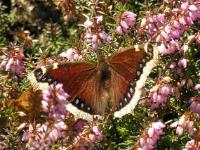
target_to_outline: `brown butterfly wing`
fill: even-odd
[[[139,66],[141,66],[142,59],[146,56],[145,51],[142,49],[141,49],[137,51],[136,50],[133,46],[132,48],[125,49],[122,51],[115,54],[109,59],[109,63],[111,75],[111,81],[110,94],[115,107],[116,105],[119,110],[121,108],[129,102],[132,97],[134,93],[135,80],[138,79],[139,76],[142,70],[142,66],[140,70]]]
[[[59,83],[63,83],[64,89],[70,96],[71,103],[80,109],[86,112],[102,114],[104,112],[104,108],[102,106],[107,104],[103,104],[103,101],[99,101],[102,94],[103,90],[102,86],[101,86],[99,70],[97,68],[97,64],[95,63],[90,63],[82,62],[80,63],[67,63],[59,65],[55,70],[51,68],[47,70],[46,75]]]
[[[6,103],[7,106],[11,106],[11,105],[15,106],[15,111],[22,111],[26,113],[27,115],[27,117],[37,117],[39,114],[41,110],[40,107],[41,106],[42,94],[41,90],[33,91],[33,89],[31,86],[30,88],[23,92],[19,98],[17,99],[15,99],[7,100]]]

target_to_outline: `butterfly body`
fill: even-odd
[[[125,49],[121,50],[110,57],[104,58],[101,54],[97,62],[68,62],[61,64],[52,65],[48,67],[43,68],[39,68],[34,71],[34,77],[37,82],[50,83],[62,83],[65,91],[70,95],[70,104],[66,107],[80,116],[80,114],[84,114],[83,116],[92,114],[93,115],[104,115],[107,110],[111,109],[116,111],[116,113],[122,109],[126,109],[126,106],[134,108],[136,106],[129,106],[129,104],[136,105],[138,98],[140,94],[136,94],[136,89],[139,90],[144,83],[146,79],[145,79],[154,65],[152,65],[152,61],[145,70],[146,63],[151,61],[154,57],[155,52],[152,46],[146,45],[146,48],[142,47],[132,47]],[[141,83],[137,84],[138,79],[143,75],[144,76]],[[135,102],[130,102],[133,100]]]

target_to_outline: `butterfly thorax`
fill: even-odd
[[[105,111],[107,108],[110,102],[109,103],[110,98],[110,94],[109,90],[110,92],[111,73],[109,69],[109,67],[108,63],[104,57],[102,56],[101,55],[98,59],[97,67],[98,73],[99,83],[98,81],[99,85],[99,95],[100,93],[99,98],[100,98],[98,103],[100,107],[97,107],[96,109],[98,113],[103,114],[105,113]]]
[[[109,87],[111,76],[111,72],[110,72],[108,63],[104,57],[102,56],[101,56],[98,61],[97,67],[100,75],[100,80],[105,89],[108,89]]]

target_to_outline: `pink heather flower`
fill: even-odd
[[[119,34],[122,35],[124,34],[124,32],[121,26],[118,26],[117,29],[116,29]]]
[[[127,32],[127,30],[133,26],[135,24],[136,18],[137,15],[132,12],[127,11],[123,13],[120,17],[120,26],[117,27],[117,30],[120,35],[122,35]]]
[[[76,120],[76,122],[74,124],[74,129],[79,132],[83,131],[83,130],[86,125],[88,125],[88,121],[81,119],[80,119]]]
[[[126,26],[128,26],[132,27],[135,23],[136,17],[137,15],[132,12],[127,11],[123,13],[120,18],[121,20],[120,24],[121,22],[121,26],[123,26],[124,23],[128,25]]]
[[[69,97],[67,93],[63,90],[63,86],[62,84],[58,84],[56,85],[50,85],[47,90],[43,91],[43,93],[42,108],[44,112],[48,113],[49,117],[55,120],[63,120],[68,114],[68,113],[65,106],[68,103],[67,98]]]
[[[105,31],[101,30],[101,26],[98,24],[101,24],[103,21],[103,16],[97,16],[94,21],[95,22],[92,22],[88,20],[84,23],[84,27],[86,28],[86,32],[84,38],[85,42],[90,46],[91,46],[93,51],[97,50],[102,43],[109,43],[111,42],[111,38]]]
[[[147,133],[144,133],[141,138],[140,138],[137,146],[137,150],[144,150],[144,149],[146,150],[155,149],[156,144],[157,142],[160,138],[160,136],[164,134],[163,130],[165,127],[165,125],[160,121],[156,122],[154,122],[152,123],[147,131]]]
[[[160,93],[157,97],[157,102],[159,105],[164,107],[166,105],[168,97],[164,95],[160,95]]]
[[[180,126],[178,126],[176,130],[177,135],[180,136],[183,134],[183,128]]]
[[[178,122],[177,121],[173,123],[169,126],[172,128],[176,128],[178,126]]]
[[[102,140],[103,138],[103,136],[102,131],[97,127],[99,126],[93,126],[92,129],[93,132],[96,137],[97,140]]]
[[[56,129],[61,130],[66,130],[67,128],[67,127],[63,121],[59,121],[55,123],[54,126]]]
[[[22,78],[23,77],[25,73],[24,60],[24,55],[21,49],[20,49],[16,47],[12,50],[14,51],[11,51],[2,56],[0,59],[2,59],[2,61],[0,65],[0,69],[2,69],[6,71],[16,75],[20,78]]]
[[[183,58],[179,60],[178,65],[181,67],[186,68],[187,67],[187,63],[186,59]]]
[[[140,25],[141,27],[145,27],[147,21],[146,18],[143,18]]]
[[[176,70],[176,74],[180,76],[180,77],[184,77],[182,76],[184,75],[181,68],[179,68]]]
[[[93,26],[93,22],[88,19],[88,21],[87,19],[84,23],[84,27],[87,28],[91,28]]]
[[[196,113],[200,115],[200,97],[192,97],[189,102],[190,102],[190,106],[189,107],[192,111],[192,112]]]
[[[141,26],[145,31],[146,29],[147,37],[150,39],[154,36],[156,35],[156,42],[161,43],[158,47],[159,51],[162,56],[172,54],[176,52],[178,50],[180,50],[180,45],[177,40],[180,40],[181,35],[183,34],[185,30],[197,20],[200,18],[199,7],[198,2],[193,2],[191,5],[191,2],[183,2],[180,8],[172,10],[173,14],[171,18],[169,22],[170,23],[165,24],[165,16],[161,14],[159,19],[158,15],[150,16],[142,20],[141,25]],[[178,11],[178,17],[177,13],[177,9]]]
[[[22,141],[27,141],[27,147],[30,149],[40,149],[42,145],[43,147],[44,145],[43,149],[49,149],[49,146],[58,140],[59,138],[64,137],[64,133],[62,129],[62,128],[55,127],[56,125],[53,126],[53,123],[52,126],[48,123],[44,124],[39,124],[39,123],[33,126],[32,124],[29,125],[29,129],[23,133]],[[60,124],[59,122],[58,124]]]
[[[188,45],[184,45],[183,44],[182,49],[184,52],[185,54],[188,50]]]
[[[194,5],[190,5],[189,8],[190,11],[198,11],[199,9]]]
[[[17,128],[17,130],[22,130],[25,126],[26,128],[26,123],[24,123],[20,124]]]
[[[194,90],[200,90],[200,84],[197,84],[194,86]]]
[[[67,51],[63,52],[60,54],[59,55],[64,58],[65,58],[69,61],[78,61],[82,59],[82,56],[78,54],[76,49],[74,48],[69,48]]]
[[[172,37],[171,37],[170,33],[169,35],[170,31],[168,31],[169,33],[166,33],[166,31],[161,31],[161,33],[160,33],[162,36],[162,38],[163,36],[166,41],[170,41]]]
[[[172,94],[172,88],[169,86],[166,85],[162,87],[160,91],[160,94],[167,96],[171,94]]]
[[[162,44],[157,47],[159,52],[163,55],[165,55],[169,53],[166,47],[163,43],[160,43]]]
[[[101,39],[103,42],[104,43],[110,43],[111,41],[111,37],[105,32],[103,31],[99,33],[99,35]]]
[[[196,130],[197,129],[193,126],[194,124],[194,122],[189,120],[189,117],[185,116],[187,115],[182,115],[179,120],[175,122],[170,125],[171,128],[176,128],[176,132],[178,136],[181,136],[183,133],[185,128],[188,132],[190,136],[191,135],[192,136]]]
[[[92,134],[89,134],[89,138],[92,142],[96,142],[96,135]]]
[[[150,102],[151,108],[155,109],[153,108],[165,107],[167,103],[168,96],[172,95],[172,89],[169,85],[165,85],[163,86],[159,89],[160,88],[155,88],[155,90],[152,90]]]
[[[21,111],[19,111],[18,114],[20,117],[25,117],[27,114],[25,112]]]
[[[103,22],[103,16],[99,16],[95,17],[97,18],[96,22],[98,23],[96,24],[99,24]]]
[[[88,32],[86,33],[84,38],[87,43],[91,46],[92,46],[92,48],[94,51],[98,49],[98,48],[102,42],[105,43],[110,43],[111,41],[111,37],[104,31],[101,32],[97,34],[96,32],[95,34]]]
[[[162,56],[170,54],[172,54],[180,48],[180,46],[178,42],[173,40],[169,42],[167,46],[164,44],[162,42],[160,46],[158,46],[158,49],[160,53]]]
[[[171,63],[173,64],[170,64],[169,68],[174,69],[176,67],[176,63],[174,62]]]
[[[181,4],[181,9],[184,10],[188,10],[189,6],[189,2],[185,2]]]
[[[200,148],[200,141],[196,141],[193,139],[189,141],[186,143],[186,144],[185,148],[182,150],[199,150]]]
[[[157,14],[159,15],[149,16],[146,18],[142,19],[141,25],[140,26],[146,30],[147,30],[147,34],[148,38],[151,38],[155,33],[159,32],[159,28],[163,27],[163,26],[165,22],[165,15],[163,14]]]

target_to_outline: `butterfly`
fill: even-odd
[[[34,91],[33,87],[31,87],[29,88],[23,92],[22,93],[19,97],[20,98],[15,99],[11,99],[6,101],[6,106],[14,106],[14,110],[17,111],[21,111],[25,112],[27,116],[32,118],[33,117],[37,117],[40,111],[41,111],[40,109],[42,97],[42,92],[43,91],[39,90]]]
[[[132,112],[138,101],[140,97],[141,92],[141,88],[143,87],[145,82],[148,75],[156,64],[158,59],[158,52],[154,45],[147,43],[142,45],[137,45],[127,48],[123,48],[109,57],[105,57],[101,54],[98,58],[98,62],[86,62],[82,61],[74,62],[54,63],[53,65],[47,65],[47,66],[35,69],[29,77],[32,83],[40,87],[44,85],[62,83],[65,91],[70,95],[69,102],[66,108],[78,118],[89,119],[93,118],[93,116],[104,116],[107,110],[114,110],[114,117],[120,117],[128,113]]]

